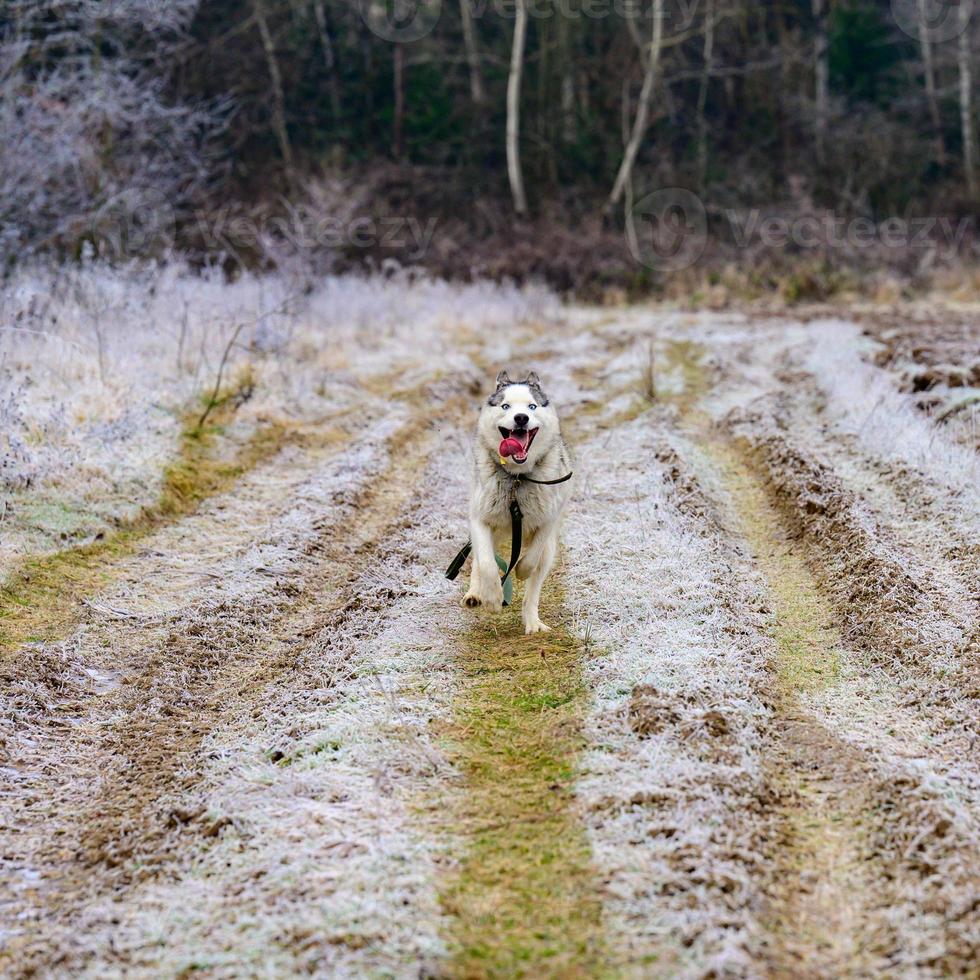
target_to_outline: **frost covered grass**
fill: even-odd
[[[226,349],[228,378],[252,389],[211,413],[216,463],[234,461],[235,444],[274,428],[281,433],[252,464],[140,538],[138,549],[103,554],[112,576],[85,601],[67,639],[25,644],[1,663],[0,742],[10,786],[0,796],[0,905],[18,911],[7,936],[26,970],[84,975],[465,976],[497,975],[756,976],[798,954],[815,971],[829,962],[820,938],[838,930],[845,959],[868,938],[912,976],[926,976],[929,951],[956,966],[973,950],[967,901],[975,851],[977,782],[966,731],[936,709],[954,683],[910,657],[878,684],[878,666],[821,630],[845,588],[864,617],[882,620],[860,567],[844,566],[825,580],[790,523],[780,485],[717,416],[760,395],[800,452],[785,461],[810,504],[850,503],[833,468],[860,438],[819,420],[821,399],[795,359],[809,354],[803,325],[752,330],[738,317],[557,312],[546,295],[487,285],[459,287],[423,281],[328,279],[297,291],[281,276],[213,285],[239,300],[194,379],[147,352],[130,367],[184,385],[174,403],[201,410]],[[485,620],[458,608],[463,585],[445,581],[442,570],[465,536],[467,446],[481,386],[500,368],[538,368],[562,416],[578,462],[563,559],[545,589],[557,631],[545,638],[522,637],[511,612]],[[39,488],[54,494],[86,471],[56,452]],[[290,297],[260,340],[248,308]],[[867,840],[890,861],[887,876],[876,857],[838,874],[834,855],[863,856]],[[810,467],[818,430],[838,448],[821,470]],[[931,608],[909,605],[908,629],[930,624]],[[796,934],[845,896],[820,929]],[[34,339],[15,337],[21,372]],[[791,552],[799,575],[781,575],[781,554]],[[116,399],[151,398],[121,383]],[[736,497],[760,519],[740,521]],[[755,499],[738,484],[751,468]]]
[[[300,440],[243,476],[233,492],[207,500],[191,515],[148,536],[142,552],[121,562],[119,583],[91,600],[87,623],[56,656],[53,646],[19,661],[17,717],[7,715],[22,766],[45,774],[43,792],[79,800],[61,840],[78,837],[100,880],[116,884],[93,898],[71,869],[63,886],[48,877],[59,858],[47,851],[54,815],[34,810],[7,862],[11,882],[43,868],[42,888],[67,887],[72,916],[22,922],[18,940],[42,960],[57,945],[83,975],[103,975],[110,954],[134,977],[201,969],[217,976],[308,971],[341,975],[412,975],[447,956],[448,927],[437,881],[457,842],[443,802],[459,785],[442,743],[451,724],[462,617],[441,569],[465,532],[465,496],[456,480],[425,481],[425,498],[416,493],[437,437],[440,461],[456,473],[464,471],[474,366],[468,346],[501,357],[532,305],[508,314],[488,296],[481,315],[503,318],[478,345],[466,338],[483,323],[475,314],[460,326],[440,297],[438,316],[373,320],[336,347],[331,406],[357,421],[340,444],[319,447]],[[69,689],[87,711],[71,732],[75,747],[54,766],[48,756],[59,700]],[[106,678],[106,693],[95,703],[90,677]],[[436,434],[432,406],[445,412]],[[331,296],[350,286],[330,284]]]
[[[373,375],[425,374],[425,353],[441,357],[445,373],[462,367],[454,342],[473,330],[550,315],[555,307],[548,293],[484,284],[456,286],[426,280],[339,278],[310,282],[286,274],[263,277],[244,274],[231,283],[217,270],[196,274],[178,264],[117,269],[94,264],[60,270],[44,267],[19,271],[0,295],[0,487],[4,492],[2,559],[84,543],[154,504],[162,493],[167,463],[175,459],[188,421],[199,418],[220,374],[239,389],[238,410],[224,420],[222,435],[229,453],[271,422],[288,427],[317,421],[339,407],[356,402],[357,389]]]
[[[257,431],[232,459],[213,458],[210,452],[214,431],[197,429],[183,434],[178,457],[165,466],[158,498],[135,517],[121,524],[109,535],[101,534],[75,547],[23,558],[0,584],[0,651],[25,641],[42,641],[63,636],[70,624],[78,600],[106,582],[106,563],[130,554],[147,532],[160,522],[176,520],[189,513],[205,499],[227,488],[282,442],[283,431],[278,425]]]
[[[755,886],[748,873],[759,847],[750,815],[762,784],[759,750],[767,710],[759,695],[766,682],[766,639],[750,570],[732,568],[739,561],[706,524],[681,508],[669,471],[656,460],[665,449],[663,421],[655,410],[579,448],[585,489],[578,495],[565,535],[569,564],[577,570],[567,583],[567,605],[595,655],[587,668],[594,700],[579,792],[599,869],[607,881],[606,921],[633,972],[656,968],[690,975],[744,969]]]
[[[859,327],[840,321],[819,321],[810,327],[810,346],[802,362],[827,396],[827,412],[841,430],[855,436],[868,451],[884,459],[910,467],[955,492],[957,508],[966,508],[980,520],[980,456],[949,438],[915,407],[911,397],[897,390],[895,376],[869,363],[866,356],[873,346],[861,337]]]
[[[70,643],[69,666],[26,658],[4,710],[8,745],[31,771],[44,772],[45,789],[78,799],[60,839],[76,836],[100,874],[137,886],[76,905],[76,917],[44,924],[81,975],[103,975],[109,948],[127,958],[129,975],[152,976],[201,968],[222,975],[328,970],[334,975],[401,974],[443,951],[433,877],[439,852],[414,814],[415,803],[447,772],[430,727],[448,699],[447,660],[458,613],[442,573],[447,519],[462,525],[461,504],[453,486],[441,480],[424,508],[411,490],[410,471],[427,453],[401,453],[403,434],[417,432],[431,450],[432,430],[409,424],[402,404],[385,409],[368,394],[361,407],[368,424],[344,453],[257,468],[229,498],[216,498],[187,520],[152,536],[149,563],[132,560],[119,586],[93,603],[96,619]],[[43,764],[60,695],[45,690],[51,674],[67,668],[73,677],[117,678],[72,729],[73,750],[54,765]],[[11,882],[34,867],[43,869],[42,887],[88,888],[68,866],[65,880],[52,873],[60,860],[46,850],[53,818],[28,808],[16,845],[6,850]],[[37,937],[28,918],[17,930],[29,950]]]
[[[132,950],[138,975],[152,976],[196,968],[231,976],[251,971],[269,976],[300,971],[343,976],[406,975],[445,956],[444,925],[435,887],[442,849],[413,811],[417,801],[450,776],[432,724],[447,708],[454,607],[445,600],[449,584],[437,573],[445,545],[426,522],[390,542],[385,560],[366,569],[357,588],[367,596],[398,595],[383,616],[373,600],[313,634],[299,654],[300,679],[268,692],[255,719],[246,716],[207,739],[202,749],[211,761],[202,777],[210,820],[228,822],[219,842],[172,883],[148,884],[136,900],[103,912],[104,921],[122,914],[122,928],[113,929],[115,945]]]

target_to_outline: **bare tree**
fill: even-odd
[[[272,110],[272,122],[287,174],[291,174],[293,170],[293,155],[286,123],[285,98],[281,74],[273,38],[269,27],[263,0],[251,0],[266,59],[272,88],[273,103]]]
[[[624,227],[628,245],[633,255],[641,254],[639,241],[636,229],[634,213],[634,192],[632,172],[625,184],[623,198],[624,220]],[[631,132],[630,81],[628,77],[623,79],[621,102],[621,139],[624,147],[628,144]]]
[[[972,0],[960,0],[958,14],[959,18],[958,57],[959,93],[964,172],[967,191],[971,199],[977,199],[976,153],[976,143],[974,127],[973,108],[971,50],[971,39],[970,24],[973,4]]]
[[[638,151],[647,129],[651,100],[659,67],[663,41],[664,0],[653,0],[651,42],[649,46],[646,68],[631,133],[624,152],[624,156],[617,173],[612,190],[607,200],[605,209],[608,214],[618,202],[631,179]]]
[[[826,155],[826,138],[829,115],[829,52],[827,0],[812,0],[812,8],[815,24],[814,51],[815,147],[818,162],[823,163]]]
[[[522,215],[527,213],[527,203],[521,166],[519,141],[520,131],[520,96],[527,28],[528,14],[525,0],[516,0],[516,14],[506,101],[507,118],[506,125],[506,147],[508,174],[515,210]]]
[[[323,0],[314,0],[313,6],[322,50],[328,74],[328,88],[331,104],[331,110],[335,120],[339,119],[342,113],[342,106],[340,94],[336,59],[332,41],[329,31]]]
[[[937,163],[944,164],[946,159],[945,141],[943,136],[941,115],[937,91],[935,67],[929,21],[928,0],[917,0],[918,20],[918,30],[928,110],[936,148]]]
[[[394,107],[393,118],[393,154],[396,160],[401,158],[403,151],[403,126],[405,98],[404,93],[404,45],[397,42],[394,46],[393,59]]]
[[[13,22],[0,20],[0,237],[0,267],[8,256],[22,257],[44,249],[78,255],[84,243],[107,255],[155,254],[170,247],[175,221],[202,190],[208,177],[208,148],[222,125],[223,106],[176,103],[168,98],[167,86],[176,54],[187,42],[187,31],[197,8],[197,0],[175,0],[167,5],[148,0],[109,4],[96,0],[34,0],[8,7],[17,16]]]
[[[706,0],[706,6],[704,24],[704,39],[702,56],[703,68],[700,81],[697,105],[697,128],[698,132],[697,159],[698,186],[703,189],[705,184],[707,168],[708,143],[708,131],[706,115],[706,107],[713,57],[715,18],[714,0]]]
[[[559,8],[559,45],[562,61],[560,95],[561,123],[561,140],[567,144],[574,142],[576,134],[575,103],[575,84],[569,22]]]
[[[469,0],[460,0],[460,7],[463,30],[464,43],[469,70],[470,91],[473,102],[477,105],[482,105],[485,99],[479,52],[477,42],[474,22]]]

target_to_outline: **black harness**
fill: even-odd
[[[510,563],[501,579],[501,586],[505,585],[520,557],[522,542],[522,530],[523,514],[517,499],[517,487],[519,482],[527,482],[540,485],[557,485],[567,481],[574,475],[571,471],[562,477],[551,480],[537,480],[523,474],[507,474],[512,480],[510,492],[510,507],[512,535]],[[446,578],[452,580],[456,578],[471,551],[472,545],[469,539],[452,561],[446,571]],[[508,604],[505,600],[504,605]]]

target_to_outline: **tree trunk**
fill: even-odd
[[[776,5],[773,13],[776,19],[780,55],[779,78],[775,94],[774,111],[777,127],[780,137],[778,156],[776,160],[776,172],[780,181],[785,179],[787,163],[792,157],[791,127],[788,122],[793,89],[791,82],[790,66],[793,49],[786,23],[786,12],[783,5]]]
[[[976,151],[973,112],[971,50],[971,33],[969,28],[973,5],[972,0],[960,0],[959,9],[958,67],[959,75],[959,93],[965,181],[968,194],[972,201],[977,198]]]
[[[575,90],[574,77],[571,65],[566,65],[563,73],[561,85],[562,141],[567,144],[574,143],[576,131],[575,122]]]
[[[625,232],[629,248],[634,256],[641,255],[633,212],[633,205],[634,199],[632,173],[625,183],[623,200],[624,208],[624,220]],[[621,101],[621,137],[624,147],[628,144],[631,131],[630,85],[628,77],[623,81]]]
[[[471,100],[477,105],[482,105],[485,99],[479,52],[477,44],[473,16],[469,0],[460,0],[460,6],[466,55],[469,69]]]
[[[829,54],[827,0],[812,0],[812,10],[815,22],[814,61],[815,141],[817,162],[824,163],[826,155],[826,140],[829,112]]]
[[[328,73],[328,90],[330,98],[332,114],[336,122],[341,118],[342,110],[335,54],[329,32],[323,0],[314,0],[314,11],[325,62]]]
[[[357,18],[356,25],[357,39],[360,50],[363,75],[362,83],[359,87],[360,103],[356,110],[358,114],[363,113],[365,118],[373,118],[375,111],[375,83],[373,42],[377,38],[369,28],[363,18]]]
[[[706,0],[706,6],[704,27],[703,68],[698,96],[697,111],[698,136],[697,159],[698,187],[703,190],[706,178],[708,147],[708,130],[706,116],[706,107],[713,57],[714,33],[714,0]]]
[[[605,209],[608,214],[619,200],[631,178],[638,151],[646,131],[649,117],[650,103],[659,67],[663,36],[663,0],[653,0],[652,19],[652,36],[646,69],[631,133],[611,192],[606,203]]]
[[[287,174],[291,174],[293,170],[293,157],[286,124],[285,101],[282,80],[273,40],[267,21],[263,0],[252,0],[253,7],[264,50],[272,88],[273,101],[272,118],[273,128],[276,135]]]
[[[936,159],[941,166],[946,163],[946,152],[935,78],[935,69],[928,17],[927,4],[930,0],[918,0],[920,50],[922,58],[928,109],[936,147]]]
[[[571,48],[570,27],[568,19],[559,10],[559,38],[561,65],[560,103],[561,115],[561,138],[563,143],[570,144],[575,141],[576,133],[575,102],[575,78],[573,68],[573,58]]]
[[[395,43],[393,54],[393,74],[394,96],[393,131],[393,156],[397,161],[402,157],[403,149],[404,88],[404,45],[400,43]]]
[[[638,18],[643,15],[641,9],[637,6],[628,5],[624,11],[624,18],[630,35],[638,49],[643,53],[646,47],[643,37],[637,22]]]
[[[520,94],[528,16],[525,0],[517,0],[511,60],[506,99],[506,147],[508,174],[515,209],[517,213],[522,215],[527,213],[527,202],[522,175],[519,140],[520,128]]]

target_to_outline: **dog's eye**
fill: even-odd
[[[529,404],[528,408],[533,411],[537,408],[537,404]]]
[[[505,403],[501,405],[501,409],[505,411],[509,410],[511,406],[509,404]]]

